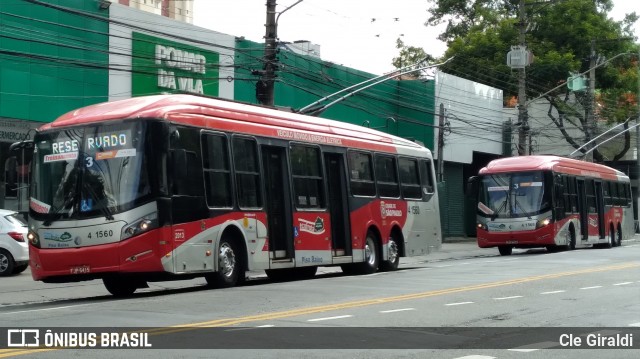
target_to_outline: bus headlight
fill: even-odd
[[[124,240],[137,235],[158,227],[158,222],[157,213],[153,212],[135,221],[124,227],[121,234],[121,238]]]
[[[538,220],[536,224],[536,229],[545,227],[551,223],[551,218],[546,218],[544,219]]]
[[[488,229],[486,225],[486,224],[481,223],[477,223],[477,228],[480,229],[487,231]]]
[[[40,243],[39,238],[36,232],[29,230],[27,235],[27,239],[31,245],[32,245],[37,248],[40,248]]]

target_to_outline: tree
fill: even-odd
[[[410,65],[417,64],[423,61],[433,61],[434,57],[426,53],[422,48],[411,46],[405,45],[403,41],[399,37],[396,41],[396,48],[400,50],[400,53],[398,57],[393,58],[392,64],[395,68],[400,69]],[[420,77],[418,73],[407,74],[408,77],[416,78]]]
[[[527,98],[545,97],[550,105],[548,115],[568,143],[575,148],[582,146],[583,140],[571,136],[563,127],[568,123],[574,123],[583,133],[585,142],[594,137],[593,127],[589,120],[593,106],[589,94],[570,95],[566,87],[561,87],[555,91],[547,92],[565,82],[570,72],[579,73],[586,71],[592,66],[592,44],[599,58],[609,59],[623,52],[637,53],[638,44],[634,44],[630,25],[639,19],[635,13],[628,14],[623,21],[617,22],[606,16],[612,8],[611,0],[566,0],[562,1],[527,1],[525,26],[529,28],[526,35],[526,45],[535,56],[535,62],[527,68]],[[447,23],[445,31],[437,37],[449,44],[444,59],[455,55],[454,60],[443,66],[441,70],[502,89],[506,100],[517,94],[517,76],[506,64],[506,55],[512,45],[517,45],[520,22],[517,16],[519,0],[427,0],[432,4],[425,26]],[[619,57],[596,70],[597,105],[593,115],[597,121],[610,123],[623,122],[637,113],[637,59],[630,55]],[[624,145],[612,158],[620,159],[628,149],[630,138],[627,133]],[[604,159],[600,151],[594,150],[594,159],[600,162]]]

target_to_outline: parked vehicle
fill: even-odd
[[[22,216],[17,212],[9,210],[0,209],[0,276],[6,276],[23,272],[28,267],[29,255],[28,245],[26,241],[27,229],[27,225]]]

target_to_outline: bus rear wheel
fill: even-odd
[[[372,232],[368,232],[365,243],[364,254],[364,262],[361,263],[347,264],[341,266],[343,272],[348,275],[357,274],[370,274],[375,273],[378,269],[380,264],[379,261],[379,251],[377,242],[376,237]]]
[[[394,271],[398,269],[400,258],[400,252],[398,243],[395,237],[391,236],[388,243],[388,260],[382,261],[380,264],[380,270],[385,271]]]
[[[614,247],[618,247],[621,246],[621,242],[622,238],[621,229],[619,226],[618,229],[614,232],[613,237],[613,245]]]
[[[510,246],[498,246],[498,248],[500,255],[505,256],[511,255],[512,253],[512,249],[514,249]]]

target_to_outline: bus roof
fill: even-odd
[[[491,161],[488,165],[480,170],[478,174],[483,175],[499,173],[518,172],[541,170],[550,170],[561,173],[590,177],[596,177],[617,180],[624,180],[628,181],[628,176],[622,172],[607,166],[558,156],[544,155],[534,155],[532,156],[523,156],[504,158]]]
[[[332,135],[356,138],[383,143],[390,145],[399,145],[419,149],[424,147],[412,141],[369,128],[339,121],[287,112],[265,107],[232,101],[201,96],[181,94],[165,95],[144,96],[96,104],[71,111],[61,116],[54,121],[40,127],[41,131],[63,127],[113,120],[137,118],[164,119],[178,123],[193,124],[199,122],[202,127],[208,127],[200,121],[189,121],[189,115],[198,115],[235,120],[241,122],[280,127],[294,130],[309,131]]]

